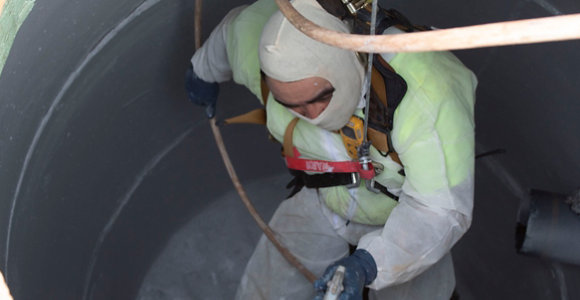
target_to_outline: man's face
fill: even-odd
[[[335,89],[329,81],[320,77],[313,77],[291,82],[284,82],[265,76],[266,82],[272,93],[275,100],[284,106],[309,119],[314,119],[320,115],[329,104]]]

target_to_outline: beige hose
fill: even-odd
[[[390,52],[412,52],[466,49],[497,46],[546,42],[580,39],[580,14],[575,14],[560,16],[504,22],[447,29],[392,35],[382,35],[372,36],[341,33],[323,28],[309,21],[298,12],[288,0],[275,0],[281,11],[292,24],[303,33],[314,39],[332,46],[360,52],[373,52],[377,53]]]
[[[242,201],[247,208],[251,215],[267,237],[285,258],[290,263],[296,267],[310,282],[313,282],[318,278],[303,265],[299,261],[293,254],[276,239],[274,231],[266,224],[254,207],[247,195],[237,175],[226,148],[220,131],[216,123],[215,117],[210,120],[211,129],[213,133],[224,164],[233,183]],[[195,44],[197,50],[201,45],[201,4],[202,0],[196,0],[195,5]]]

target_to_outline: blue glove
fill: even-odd
[[[327,284],[332,278],[338,266],[341,265],[345,267],[345,272],[343,282],[344,291],[340,294],[339,300],[362,300],[362,294],[364,287],[374,281],[377,275],[377,267],[375,262],[370,253],[363,249],[357,249],[353,254],[348,257],[339,260],[329,266],[324,273],[314,284],[316,295],[315,300],[322,300],[327,289]]]
[[[210,83],[203,80],[198,77],[195,73],[191,64],[187,70],[185,86],[188,93],[188,97],[191,102],[197,105],[204,106],[206,107],[205,112],[208,118],[213,118],[215,115],[217,98],[219,91],[219,83]]]

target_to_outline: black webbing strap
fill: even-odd
[[[291,194],[287,197],[290,198],[300,191],[303,187],[314,188],[321,188],[345,185],[351,185],[355,183],[352,179],[356,180],[358,174],[348,173],[333,173],[313,174],[311,175],[304,172],[304,171],[289,169],[290,172],[294,177],[286,187],[287,189],[292,188]],[[374,187],[382,192],[382,193],[396,201],[398,201],[398,197],[390,192],[386,187],[374,181]]]
[[[353,173],[333,173],[313,174],[311,175],[304,172],[304,171],[289,169],[290,173],[301,183],[305,186],[309,188],[320,188],[336,186],[341,185],[348,185],[353,184]]]
[[[374,184],[374,188],[378,189],[379,190],[384,194],[396,201],[400,200],[399,199],[399,197],[393,194],[388,191],[387,187],[384,186],[380,184],[375,181]]]

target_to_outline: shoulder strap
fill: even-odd
[[[372,71],[371,80],[371,91],[369,117],[368,137],[374,147],[389,156],[397,163],[402,164],[392,144],[390,135],[393,125],[394,112],[397,107],[406,93],[407,87],[405,80],[399,75],[394,70],[380,55],[375,55]]]
[[[296,117],[288,124],[288,125],[285,131],[283,143],[283,152],[285,157],[294,157],[293,135],[294,130],[300,118]]]
[[[266,112],[264,108],[260,108],[253,110],[244,114],[229,118],[223,121],[223,124],[227,125],[232,124],[249,124],[266,125]]]
[[[386,153],[390,156],[392,160],[396,162],[402,166],[402,163],[397,153],[395,152],[391,142],[390,134],[388,135],[384,133],[369,127],[367,133],[369,139],[374,147],[380,151]]]
[[[261,77],[261,83],[260,81],[261,87],[261,93],[263,106],[266,107],[267,102],[270,91],[266,83],[265,78],[265,76],[262,72]]]
[[[269,93],[269,89],[265,81],[264,76],[262,76],[261,81],[261,91],[263,107],[256,109],[244,114],[229,118],[223,121],[223,124],[227,125],[230,124],[249,124],[266,125],[267,123],[266,112],[265,108],[268,100]]]

